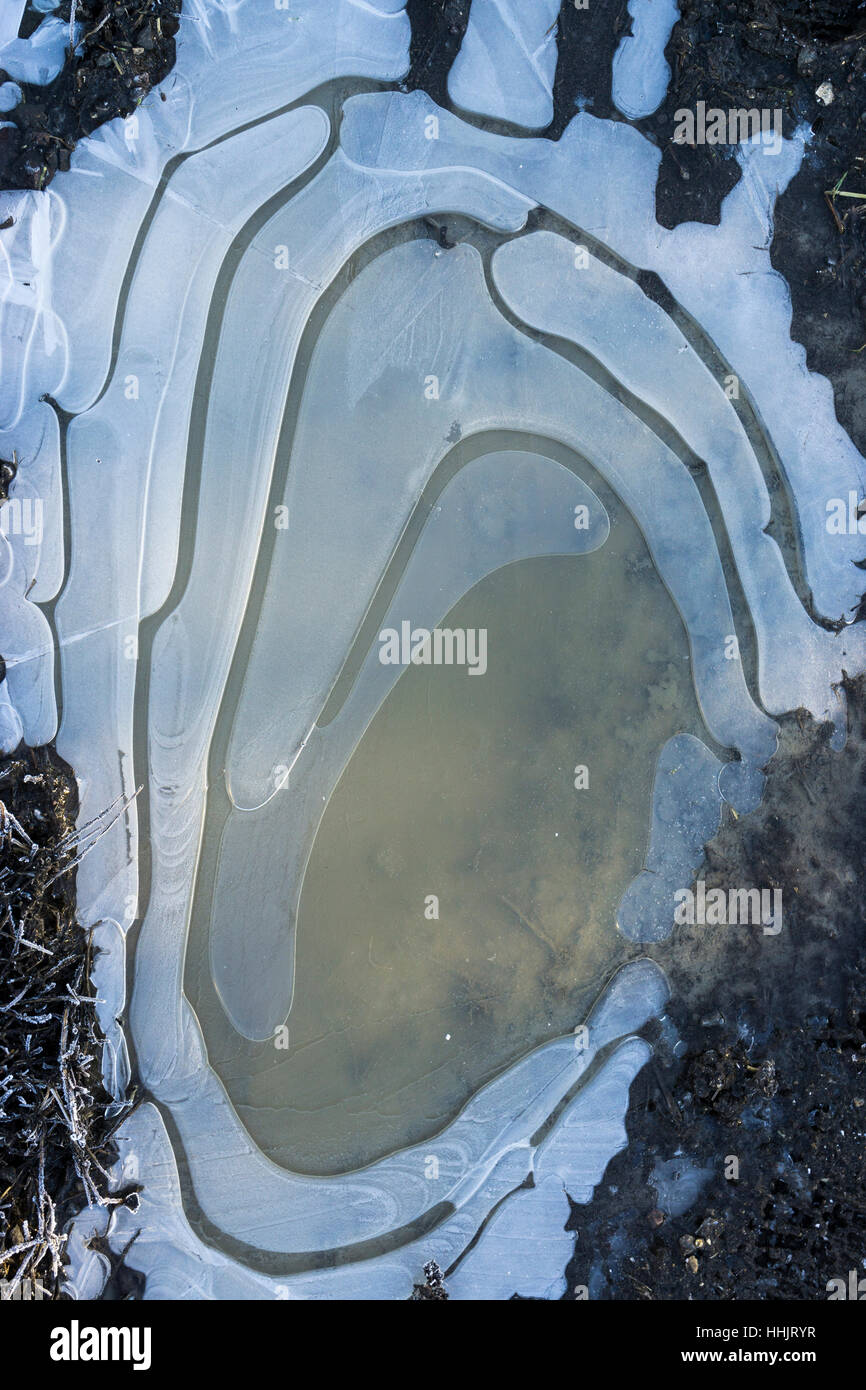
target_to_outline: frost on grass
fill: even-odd
[[[191,4],[180,26],[175,80],[135,114],[96,133],[49,191],[9,197],[15,223],[2,237],[0,452],[11,464],[2,541],[6,735],[56,744],[79,778],[81,825],[112,805],[120,812],[78,867],[78,917],[97,942],[102,1083],[120,1098],[129,1076],[123,1031],[125,932],[138,921],[129,1023],[140,1073],[153,1098],[120,1127],[115,1185],[144,1184],[139,1211],[87,1209],[71,1233],[70,1291],[91,1295],[105,1271],[86,1243],[92,1231],[146,1274],[148,1297],[407,1297],[435,1262],[452,1298],[559,1297],[570,1252],[569,1202],[586,1203],[624,1137],[629,1084],[651,1053],[639,1031],[665,1010],[667,982],[648,960],[621,965],[625,942],[660,940],[726,801],[742,815],[757,804],[780,713],[802,706],[845,729],[836,683],[866,665],[859,630],[846,625],[858,600],[859,535],[828,533],[825,503],[863,485],[863,461],[835,421],[830,390],[790,339],[787,289],[768,264],[773,202],[803,157],[800,137],[769,161],[760,145],[738,150],[743,178],[724,203],[720,225],[661,229],[653,214],[658,151],[628,125],[576,114],[559,142],[494,134],[413,92],[309,93],[340,78],[396,83],[406,72],[410,26],[400,4],[300,1],[292,9]],[[656,772],[624,785],[644,816],[646,855],[618,858],[616,806],[574,846],[548,809],[589,728],[566,698],[582,671],[544,655],[560,685],[542,692],[551,718],[536,739],[519,699],[533,673],[494,649],[484,679],[445,687],[380,659],[380,631],[433,628],[462,611],[493,622],[498,585],[517,573],[560,584],[545,607],[569,631],[603,604],[605,584],[628,611],[651,592],[680,664],[648,651],[641,631],[621,650],[598,641],[581,663],[633,699],[625,717],[600,722],[593,754],[612,777],[621,755]],[[409,894],[411,871],[392,842],[368,845],[357,830],[386,823],[386,756],[366,794],[351,787],[376,739],[418,732],[447,704],[456,738],[472,686],[487,692],[486,768],[519,768],[477,819],[475,841],[453,840],[464,806],[444,796],[453,747],[438,748],[430,775],[439,821],[411,826],[433,882]],[[559,7],[475,3],[449,92],[462,111],[535,130],[548,123]],[[269,1276],[197,1238],[187,1220],[163,1110],[181,1142],[198,1206],[214,1230],[271,1260]],[[334,998],[354,978],[373,981],[368,1021],[320,1013],[305,1036],[301,1016],[310,997]],[[331,923],[304,932],[320,884],[335,881],[359,843],[362,868]],[[452,890],[451,908],[410,951],[410,915]],[[484,883],[490,914],[458,910],[466,884]],[[319,1134],[307,1166],[292,1163],[298,1128]],[[370,929],[385,891],[398,906],[383,938]],[[557,232],[525,230],[534,207],[558,215]],[[778,521],[779,482],[792,500],[793,536]],[[647,290],[654,274],[673,298],[669,315]],[[511,794],[518,809],[503,842],[500,812]],[[628,526],[642,539],[619,574]],[[347,1147],[352,1126],[366,1135],[362,1159]],[[507,1027],[518,1005],[536,1032]],[[311,1092],[283,1082],[304,1065]],[[482,1066],[471,1049],[478,1036],[492,1039]],[[368,1025],[391,1049],[363,1048]],[[605,900],[592,894],[615,858]],[[399,1137],[376,1145],[376,1120]],[[495,723],[510,693],[513,722]],[[664,671],[645,697],[646,669]]]

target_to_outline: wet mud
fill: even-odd
[[[829,1297],[829,1281],[863,1273],[866,1226],[863,1156],[866,1133],[866,943],[861,835],[866,809],[866,689],[861,679],[849,689],[850,736],[845,751],[830,750],[827,729],[797,715],[786,718],[761,808],[738,823],[731,814],[707,849],[702,871],[708,889],[758,885],[782,889],[782,926],[776,936],[746,925],[676,927],[669,942],[652,952],[672,980],[671,1007],[680,1047],[658,1038],[655,1061],[635,1080],[627,1122],[630,1146],[610,1164],[591,1208],[574,1208],[576,1251],[570,1270],[571,1298],[585,1288],[593,1299],[815,1300]],[[687,1185],[695,1168],[705,1174],[697,1200],[675,1216],[677,1180]],[[660,1193],[651,1180],[659,1163],[670,1163],[675,1182]]]

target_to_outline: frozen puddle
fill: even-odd
[[[687,886],[726,801],[742,815],[757,805],[780,714],[801,706],[845,731],[837,681],[866,667],[862,629],[844,626],[858,600],[860,537],[827,530],[828,503],[863,489],[863,462],[835,420],[831,391],[790,340],[788,290],[768,264],[773,202],[802,159],[803,140],[739,150],[743,178],[724,203],[721,225],[661,229],[652,212],[658,151],[628,125],[577,114],[558,143],[478,129],[477,117],[537,131],[550,121],[558,7],[476,0],[448,91],[461,116],[394,88],[407,69],[409,23],[397,0],[299,0],[291,13],[246,5],[185,7],[176,70],[160,97],[88,140],[50,191],[6,198],[16,225],[2,237],[2,451],[20,463],[3,516],[3,729],[7,743],[56,741],[80,777],[82,822],[143,789],[79,868],[80,913],[97,931],[107,1081],[121,1095],[133,1060],[148,1098],[121,1129],[118,1178],[143,1182],[140,1210],[82,1214],[72,1240],[71,1289],[93,1297],[105,1272],[83,1239],[96,1226],[145,1273],[149,1298],[406,1297],[434,1258],[456,1298],[559,1297],[572,1247],[568,1202],[586,1203],[625,1138],[629,1085],[651,1054],[644,1027],[664,1013],[668,983],[639,947],[671,933],[676,890]],[[662,53],[675,12],[655,1],[624,44],[644,45],[656,64],[651,93],[624,46],[614,72],[619,109],[634,115],[665,92]],[[651,294],[660,280],[676,304],[669,316]]]

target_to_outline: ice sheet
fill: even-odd
[[[670,69],[664,57],[664,51],[680,12],[676,0],[629,0],[628,10],[632,21],[632,32],[621,40],[613,59],[612,72],[612,98],[618,109],[629,118],[635,120],[653,114],[664,98],[670,78]]]
[[[557,60],[556,31],[560,5],[558,0],[473,0],[463,41],[448,78],[448,90],[452,101],[463,110],[530,129],[542,129],[554,118],[552,92]]]

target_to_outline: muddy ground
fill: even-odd
[[[675,1059],[673,1036],[659,1037],[655,1060],[634,1082],[628,1120],[629,1148],[612,1162],[589,1210],[573,1209],[578,1244],[569,1273],[573,1298],[584,1286],[594,1299],[826,1299],[831,1278],[866,1277],[866,932],[863,927],[866,878],[860,843],[866,816],[866,688],[861,680],[849,689],[850,737],[843,753],[830,750],[827,729],[795,715],[783,720],[780,746],[759,811],[738,822],[731,812],[708,850],[703,875],[709,888],[759,885],[782,890],[782,930],[774,936],[752,926],[676,927],[670,941],[648,951],[666,970],[673,990],[669,1014],[686,1049]],[[657,1165],[680,1157],[679,1167],[706,1170],[698,1199],[679,1217],[670,1212],[689,1175],[673,1184],[674,1203],[665,1202],[650,1180]]]

